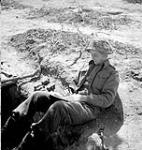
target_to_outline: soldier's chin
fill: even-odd
[[[86,150],[101,150],[101,147],[99,146],[94,145],[96,144],[88,144],[86,148]]]
[[[94,61],[95,64],[96,62],[96,60],[92,60]]]
[[[96,65],[99,64],[98,62],[94,60],[94,62]]]

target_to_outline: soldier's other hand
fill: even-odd
[[[86,89],[83,90],[78,92],[78,94],[83,95],[88,95],[88,90]]]
[[[69,101],[75,102],[79,102],[81,99],[81,95],[79,94],[73,94],[68,96],[65,98]]]
[[[88,137],[87,145],[85,146],[87,146],[87,150],[101,150],[102,148],[102,141],[100,137],[97,133],[93,133],[92,135]]]

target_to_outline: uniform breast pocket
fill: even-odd
[[[94,81],[93,84],[93,88],[95,88],[101,91],[102,90],[105,83],[108,78],[108,75],[102,74],[104,75],[98,75]]]

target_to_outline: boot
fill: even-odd
[[[2,128],[1,133],[1,149],[3,150],[7,149],[11,149],[18,145],[20,141],[21,141],[23,137],[26,133],[30,126],[30,122],[25,118],[20,117],[19,114],[14,112],[8,119],[5,124]]]
[[[34,138],[31,132],[27,132],[27,133],[22,140],[19,145],[15,148],[12,150],[32,150],[33,149],[34,150],[33,146],[34,144]]]
[[[31,127],[31,131],[27,132],[27,133],[24,137],[21,142],[14,150],[37,150],[41,149],[44,150],[45,148],[44,141],[45,143],[45,135],[42,131],[38,130],[34,131],[36,130],[33,131]]]

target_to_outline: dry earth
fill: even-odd
[[[56,88],[55,90],[63,94],[66,94],[66,90],[67,85],[81,68],[85,69],[86,64],[91,58],[85,50],[90,37],[103,37],[111,43],[113,50],[110,60],[112,64],[116,67],[120,74],[120,78],[121,80],[119,88],[119,93],[123,102],[125,120],[124,124],[116,135],[108,137],[105,141],[110,150],[140,150],[142,146],[141,138],[142,140],[142,5],[139,3],[129,3],[131,0],[88,0],[38,0],[19,0],[15,1],[11,0],[2,0],[1,17],[1,70],[15,76],[20,76],[27,75],[32,73],[41,67],[41,78],[35,81],[27,81],[22,86],[23,92],[30,94],[34,89],[33,87],[48,79],[56,84]],[[5,76],[1,75],[1,79],[5,79]],[[77,149],[84,150],[81,146]],[[20,85],[25,81],[19,81]]]

